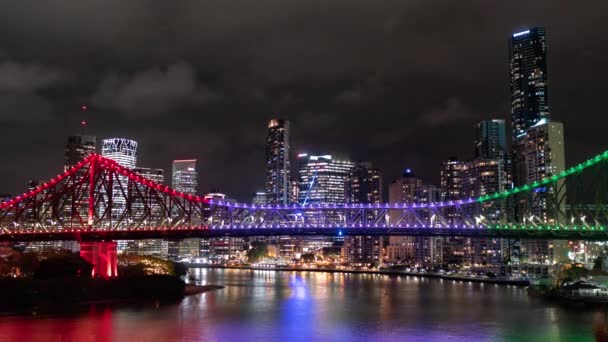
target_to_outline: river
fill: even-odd
[[[200,283],[226,285],[223,289],[185,298],[181,303],[113,307],[93,306],[77,310],[60,309],[52,313],[25,315],[6,315],[0,318],[0,341],[290,341],[583,341],[594,341],[594,329],[605,327],[608,317],[605,310],[550,305],[538,299],[528,297],[525,288],[511,286],[429,279],[410,276],[394,276],[363,274],[257,271],[229,269],[192,269]]]

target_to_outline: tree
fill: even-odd
[[[596,272],[602,272],[604,269],[604,260],[603,256],[598,256],[594,261],[593,269],[592,270]]]
[[[268,246],[265,242],[255,241],[251,244],[251,248],[246,253],[249,262],[256,262],[260,260],[262,258],[267,256],[268,254]]]
[[[94,265],[92,265],[76,254],[70,254],[72,255],[56,256],[41,261],[38,268],[35,272],[34,278],[38,279],[70,278],[83,277],[90,277]]]
[[[118,263],[120,267],[119,274],[121,269],[130,274],[130,273],[135,274],[143,270],[144,274],[151,275],[156,274],[161,275],[184,276],[187,272],[187,268],[183,264],[151,256],[128,254],[123,254],[118,256]],[[140,269],[127,268],[127,266],[138,266]]]
[[[316,261],[315,260],[315,255],[312,253],[305,253],[301,255],[302,262],[303,261],[308,263]]]
[[[591,274],[591,271],[588,269],[579,265],[573,265],[572,267],[562,270],[559,275],[559,280],[561,284],[568,282],[575,281],[587,277]]]

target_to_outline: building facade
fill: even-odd
[[[261,205],[266,204],[267,202],[266,194],[267,193],[258,191],[258,192],[255,193],[252,198],[252,204]]]
[[[197,193],[198,180],[197,179],[197,159],[188,159],[186,160],[174,160],[172,164],[172,188],[177,191],[183,192],[187,194],[196,195]]]
[[[372,167],[371,163],[360,162],[355,164],[347,180],[346,191],[346,201],[350,203],[360,203],[375,204],[382,203],[382,175],[380,170]],[[349,236],[344,238],[344,244],[342,250],[342,254],[343,260],[355,265],[366,266],[372,265],[377,266],[382,263],[383,238],[378,236]],[[377,213],[369,212],[370,217],[367,219],[376,219]]]
[[[506,129],[505,120],[499,119],[493,119],[481,121],[476,125],[475,134],[475,158],[481,158],[502,159],[507,152]]]
[[[527,129],[525,133],[518,136],[515,142],[517,153],[515,162],[517,177],[524,184],[529,184],[560,173],[565,170],[564,135],[563,123],[553,122],[543,119],[533,126]],[[560,215],[560,206],[565,204],[566,188],[564,184],[564,180],[560,180],[553,186],[538,188],[517,198],[517,208],[518,220],[527,222],[531,224],[539,223],[548,224],[564,224],[566,219]],[[567,260],[567,255],[563,241],[534,240],[521,240],[521,247],[522,260],[533,263],[548,263]]]
[[[65,148],[64,163],[64,172],[75,166],[84,159],[91,154],[96,153],[96,137],[93,135],[73,135],[68,137],[67,143]]]
[[[534,27],[513,34],[510,40],[509,48],[510,62],[511,94],[511,114],[513,133],[513,138],[525,133],[528,128],[534,125],[542,119],[549,119],[549,111],[548,77],[547,68],[547,50],[546,33],[544,27]]]
[[[405,262],[413,266],[426,267],[431,267],[435,265],[441,264],[442,257],[441,252],[442,242],[441,238],[427,237],[390,236],[388,240],[388,244],[386,248],[387,260],[394,263]],[[439,202],[441,199],[441,190],[435,186],[428,184],[424,184],[422,179],[415,174],[412,169],[406,168],[401,176],[389,185],[389,203],[393,204],[402,203],[426,203]],[[389,211],[389,219],[392,223],[397,220],[401,213],[397,211]],[[413,217],[406,217],[405,220],[411,223],[415,222]],[[430,221],[430,217],[419,217],[423,220]]]
[[[268,133],[266,143],[266,191],[268,204],[289,204],[290,200],[290,186],[291,176],[290,153],[290,145],[289,141],[290,133],[290,124],[288,120],[278,119],[271,119],[268,125]]]
[[[166,259],[168,255],[168,241],[161,239],[147,239],[143,240],[137,240],[129,241],[126,248],[122,253],[131,253],[141,255],[148,255]],[[142,202],[136,202],[132,204],[132,210],[137,211],[144,212],[149,216],[151,220],[157,220],[162,218],[164,214],[164,210],[154,199],[144,197]],[[164,184],[164,169],[137,167],[132,170],[147,179],[159,184]],[[152,207],[148,205],[152,203]]]
[[[120,165],[129,169],[133,169],[136,167],[137,159],[137,143],[136,141],[124,138],[103,139],[101,152],[103,156],[116,162]],[[126,207],[126,200],[120,188],[121,184],[125,189],[128,184],[128,178],[125,176],[118,176],[113,185],[112,196],[113,197],[111,214],[113,220],[117,220]],[[127,247],[129,241],[119,240],[117,246],[118,252],[124,251]],[[99,208],[102,212],[105,208]]]
[[[197,159],[185,159],[183,160],[174,160],[172,164],[172,187],[174,190],[182,192],[186,194],[195,195],[197,194],[198,181],[197,174]],[[200,251],[201,239],[197,238],[190,238],[179,241],[170,241],[168,244],[168,254],[171,259],[192,259],[200,257]]]

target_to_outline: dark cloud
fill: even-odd
[[[52,105],[48,100],[41,96],[36,94],[22,93],[12,93],[10,94],[0,94],[0,117],[0,122],[8,122],[37,123],[49,120],[51,119]]]
[[[31,92],[46,88],[64,80],[65,76],[61,71],[38,64],[22,64],[9,61],[0,62],[0,92]]]
[[[471,109],[466,107],[458,97],[451,97],[446,100],[446,102],[440,106],[432,108],[429,112],[423,113],[420,118],[421,122],[432,126],[445,125],[457,121],[472,121],[480,118],[480,115],[472,112]]]
[[[0,140],[6,147],[0,175],[0,192],[20,192],[28,178],[53,176],[61,167],[64,141],[83,118],[98,137],[125,136],[139,140],[141,165],[168,169],[173,158],[198,157],[202,192],[216,186],[241,200],[263,185],[265,122],[274,115],[292,119],[293,151],[337,151],[378,164],[389,181],[405,166],[413,167],[430,181],[437,181],[440,161],[453,154],[467,159],[472,153],[473,125],[482,118],[509,118],[509,103],[507,43],[510,33],[531,25],[545,25],[548,31],[550,102],[552,117],[565,122],[567,162],[574,163],[607,146],[601,129],[607,124],[603,111],[608,69],[608,28],[603,21],[608,5],[605,1],[574,2],[565,0],[515,1],[368,1],[364,0],[308,1],[155,1],[139,0],[40,1],[26,0],[0,2],[0,114],[3,130]],[[77,108],[88,103],[91,111],[83,115]]]
[[[165,70],[156,68],[137,73],[129,77],[115,72],[111,72],[103,78],[92,98],[92,103],[102,108],[107,108],[130,114],[156,114],[169,113],[186,105],[203,105],[218,98],[218,95],[205,86],[198,84],[195,71],[190,64],[180,62],[168,66]]]

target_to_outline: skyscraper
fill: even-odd
[[[442,242],[440,238],[432,237],[416,237],[390,236],[387,248],[387,255],[389,260],[394,262],[407,260],[415,263],[420,266],[429,266],[434,264],[441,263],[441,250]],[[416,175],[412,169],[406,168],[401,176],[389,185],[389,203],[426,203],[439,202],[441,199],[441,190],[435,186],[428,184],[424,184],[422,179]],[[395,222],[401,215],[400,211],[396,210],[389,212],[390,222]],[[414,223],[416,218],[411,215],[406,215],[405,220],[409,223]],[[419,213],[419,218],[425,221],[429,221],[429,217],[424,217],[424,213]]]
[[[289,141],[290,131],[290,125],[288,120],[278,119],[271,119],[268,125],[268,134],[266,142],[266,187],[267,199],[269,204],[288,204],[290,200],[290,182],[291,178],[290,165],[290,145]]]
[[[172,187],[173,189],[187,194],[196,195],[198,182],[197,183],[196,159],[190,159],[186,160],[174,160],[172,166]]]
[[[198,183],[196,167],[197,159],[187,159],[185,160],[174,160],[172,166],[172,189],[192,195],[196,195]],[[178,241],[173,241],[169,242],[168,251],[169,256],[175,259],[190,258],[194,258],[199,257],[201,246],[201,239],[195,238],[191,238]]]
[[[543,119],[533,126],[527,129],[525,133],[519,136],[515,142],[517,153],[515,163],[517,167],[517,178],[524,184],[529,184],[556,175],[565,170],[565,161],[563,133],[563,123],[553,122]],[[547,224],[564,224],[565,217],[560,217],[557,207],[560,203],[565,204],[566,189],[564,185],[564,180],[560,180],[555,187],[540,187],[522,197],[518,197],[518,217],[520,221],[525,220],[530,224],[538,223]],[[542,263],[554,261],[562,261],[566,258],[563,243],[559,241],[535,240],[521,241],[522,255],[526,261],[537,263]]]
[[[64,172],[75,166],[89,155],[96,152],[96,137],[93,135],[85,135],[83,131],[82,134],[69,136],[65,147],[64,158]],[[71,222],[66,219],[71,217],[74,209],[79,213],[81,217],[87,217],[88,213],[87,205],[89,197],[89,193],[85,191],[82,195],[82,198],[76,198],[72,201],[65,201],[63,215],[67,222]],[[70,250],[79,250],[78,243],[65,241],[63,242],[66,246],[70,246]],[[83,170],[78,171],[82,174]]]
[[[346,159],[340,160],[333,158],[332,155],[316,155],[298,154],[299,164],[299,183],[300,187],[299,198],[299,204],[324,203],[337,204],[346,203],[347,199],[347,194],[346,187],[348,179],[355,165],[354,163]]]
[[[133,140],[122,138],[112,138],[102,140],[102,156],[115,161],[122,166],[129,169],[135,168],[137,159],[137,142]],[[125,176],[119,176],[113,184],[112,197],[113,197],[111,214],[113,221],[117,221],[126,207],[126,200],[120,188],[122,184],[123,189],[126,189],[128,182],[128,178]],[[127,247],[128,241],[118,241],[117,249],[120,253]],[[103,212],[103,208],[99,208],[100,212]]]
[[[122,166],[126,168],[131,169],[135,168],[137,159],[137,142],[133,140],[122,138],[112,138],[110,139],[104,139],[102,142],[102,156],[115,161]]]
[[[503,158],[507,151],[506,136],[506,129],[505,120],[499,119],[494,119],[490,120],[485,120],[480,122],[476,125],[475,144],[475,158],[490,158],[494,159]]]
[[[440,176],[441,182],[442,200],[447,201],[462,199],[464,197],[463,188],[463,181],[465,166],[466,162],[459,160],[454,156],[443,162]],[[465,250],[468,240],[462,237],[454,236],[452,237],[447,237],[443,239],[442,254],[442,262],[447,265],[454,264],[461,265],[464,261]],[[444,209],[444,215],[449,224],[458,223],[461,215],[456,208],[450,207]]]
[[[163,258],[167,258],[168,248],[168,241],[161,239],[147,239],[143,240],[139,240],[129,241],[126,252],[142,255],[149,255]],[[140,201],[138,200],[132,204],[132,211],[142,211],[147,210],[147,215],[153,220],[162,220],[164,215],[164,208],[154,200],[148,197],[141,198],[145,203]],[[132,171],[158,184],[164,184],[164,170],[151,168],[136,167]],[[153,205],[150,207],[146,207],[146,203],[151,204]],[[152,196],[152,194],[148,192],[147,196]],[[146,193],[141,195],[146,195]]]
[[[346,200],[350,203],[358,203],[377,204],[382,202],[382,175],[380,170],[372,167],[371,163],[359,162],[353,168],[347,180],[347,187],[346,185],[347,196]],[[364,265],[372,264],[379,265],[382,260],[382,244],[383,238],[376,236],[349,236],[344,238],[343,253],[343,258],[347,261],[355,264]],[[370,211],[368,219],[374,219],[380,213],[375,213]]]
[[[299,174],[299,204],[339,204],[346,203],[347,199],[347,191],[346,190],[348,178],[355,165],[346,158],[337,159],[330,155],[320,155],[298,154]],[[321,216],[325,215],[325,218],[338,222],[342,219],[339,213],[334,211],[328,210],[321,213],[310,211],[305,212],[308,222],[315,223]],[[309,250],[332,246],[332,242],[324,238],[308,238],[307,236],[303,250]]]
[[[267,202],[266,197],[266,193],[264,192],[256,192],[253,197],[252,200],[252,204],[261,205],[266,204]]]
[[[68,137],[67,143],[65,148],[64,167],[65,172],[76,165],[90,154],[95,153],[96,149],[96,137],[93,135],[73,135]]]
[[[463,195],[463,173],[465,166],[465,162],[459,160],[455,157],[450,157],[448,160],[443,162],[440,176],[441,180],[442,197],[445,201],[462,199]]]
[[[463,197],[468,198],[474,198],[495,193],[504,191],[506,188],[506,172],[504,159],[500,158],[481,158],[481,157],[465,163],[463,171]],[[507,241],[499,238],[472,238],[467,240],[464,263],[471,265],[501,265],[503,262],[503,249],[506,249]],[[465,210],[470,217],[482,217],[486,220],[496,221],[500,222],[507,219],[507,214],[506,210],[508,203],[498,200],[493,202],[479,203],[474,205],[468,206]]]
[[[514,141],[517,136],[525,133],[527,129],[540,121],[549,117],[547,58],[546,34],[544,27],[534,27],[512,34],[509,46],[511,86],[511,112]]]
[[[412,169],[406,168],[401,176],[389,185],[388,190],[388,200],[390,204],[405,203],[415,203],[415,193],[416,189],[422,186],[422,179],[416,176]],[[402,262],[406,260],[413,260],[414,256],[414,237],[402,236],[390,236],[388,240],[387,251],[388,260],[392,262]],[[394,222],[400,217],[401,213],[397,211],[389,211],[389,218],[390,222]],[[406,220],[412,219],[407,216]]]

